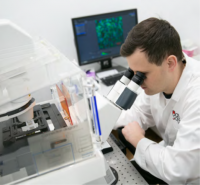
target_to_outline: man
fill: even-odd
[[[141,86],[144,91],[138,96],[131,109],[123,112],[116,124],[115,128],[123,126],[122,133],[127,141],[136,148],[134,158],[137,164],[144,170],[151,173],[153,176],[157,177],[155,181],[149,181],[149,183],[160,183],[164,182],[171,184],[186,184],[194,182],[199,182],[200,172],[200,81],[200,62],[183,55],[179,35],[175,29],[166,21],[155,18],[149,18],[136,25],[130,32],[125,42],[121,48],[121,55],[127,58],[129,67],[135,72],[139,71],[145,73],[146,78]],[[146,138],[145,137],[145,129],[155,126],[164,140],[158,144]],[[160,182],[159,179],[164,180]]]

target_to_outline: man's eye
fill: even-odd
[[[145,77],[146,80],[148,73],[144,73]]]

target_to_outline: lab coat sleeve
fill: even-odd
[[[169,146],[165,147],[155,143],[146,138],[141,139],[139,142],[136,149],[135,157],[134,157],[136,161],[144,170],[148,171],[155,176],[161,179],[170,184],[185,184],[191,181],[199,180],[200,172],[200,100],[196,100],[192,99],[194,100],[189,101],[184,108],[183,115],[184,115],[178,126],[178,131],[173,146]]]
[[[154,126],[154,123],[150,108],[150,97],[145,94],[143,90],[138,96],[135,101],[132,107],[129,109],[125,111],[123,110],[121,114],[114,127],[114,129],[118,129],[116,128],[124,126],[131,122],[136,121],[140,124],[141,127],[145,130],[150,127]]]

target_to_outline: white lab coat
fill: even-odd
[[[199,184],[200,172],[200,62],[186,56],[186,62],[187,62],[180,79],[170,100],[167,102],[162,92],[151,96],[146,95],[144,92],[140,93],[131,109],[123,111],[115,126],[115,128],[125,125],[133,121],[138,121],[142,128],[145,130],[150,127],[156,126],[164,141],[158,144],[146,138],[141,139],[137,146],[135,155],[134,157],[136,161],[144,170],[148,171],[155,176],[163,180],[169,184],[190,184],[194,183]]]

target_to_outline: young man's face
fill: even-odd
[[[145,73],[146,78],[141,86],[147,95],[152,95],[156,94],[160,92],[166,92],[167,90],[169,80],[168,76],[167,67],[165,64],[165,62],[160,66],[158,66],[154,64],[148,62],[148,59],[144,52],[140,52],[142,51],[139,49],[137,49],[133,54],[128,57],[127,58],[128,63],[129,67],[134,71],[135,74],[138,71]]]

